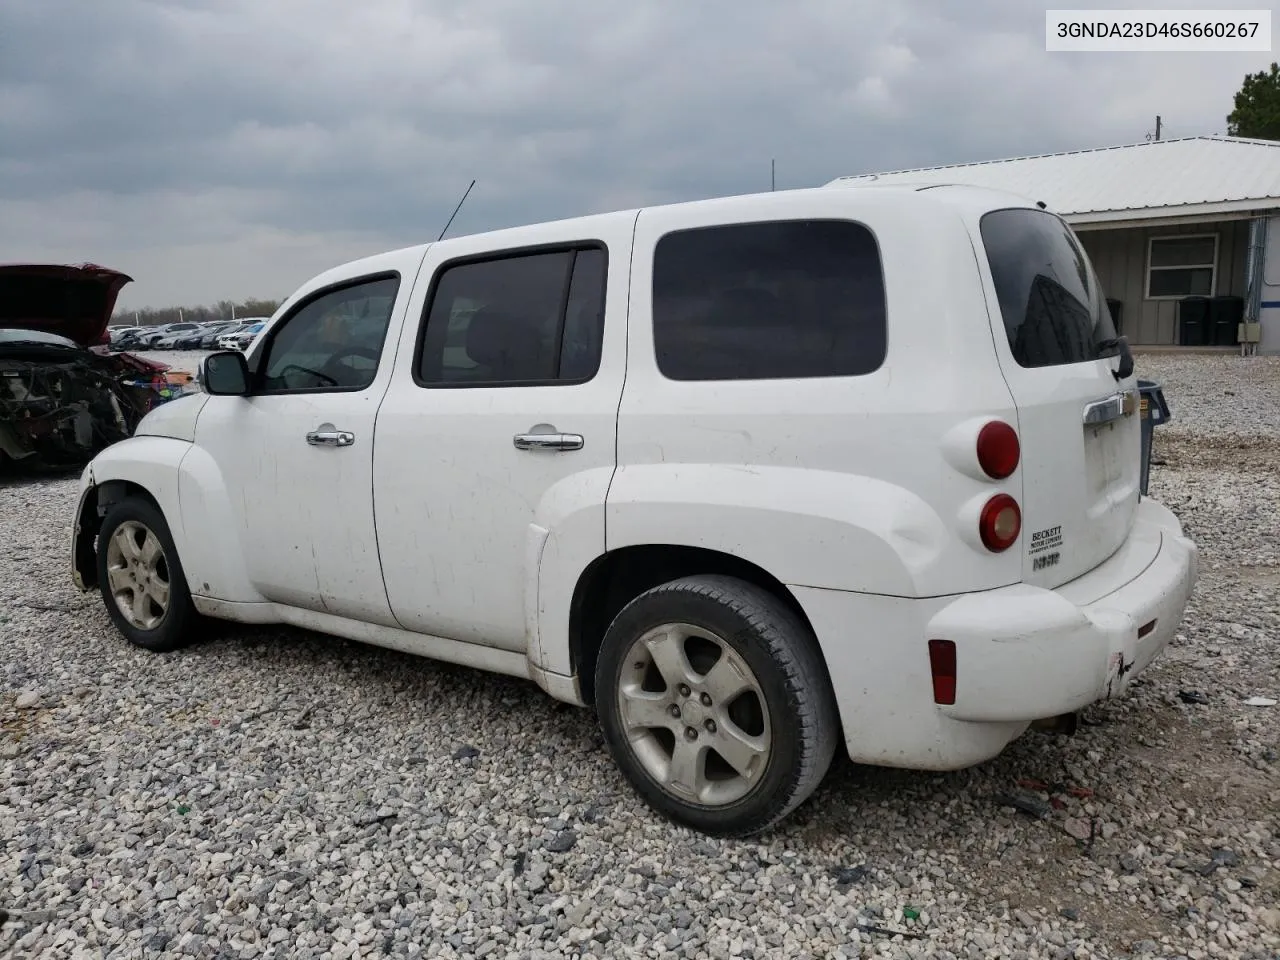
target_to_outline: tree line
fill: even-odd
[[[251,298],[239,302],[223,300],[211,305],[118,310],[110,323],[115,326],[150,326],[181,322],[193,322],[197,323],[223,321],[247,317],[270,317],[282,301]]]

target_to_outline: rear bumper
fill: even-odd
[[[1135,576],[1119,554],[1074,584],[1051,590],[1019,585],[957,599],[937,612],[928,622],[927,637],[954,641],[956,648],[957,677],[955,703],[936,708],[956,720],[987,722],[1029,721],[1075,711],[1095,701],[1119,696],[1160,653],[1177,632],[1198,573],[1198,552],[1171,511],[1152,500],[1142,499],[1130,540],[1155,538],[1159,544],[1149,563]],[[1097,599],[1081,602],[1081,586]]]
[[[814,629],[831,677],[848,753],[858,763],[939,771],[964,768],[994,757],[1036,720],[1073,712],[1099,700],[1119,696],[1175,636],[1199,571],[1197,551],[1170,510],[1144,497],[1127,541],[1107,562],[1055,591],[1023,584],[958,596],[912,599],[790,585]],[[956,703],[935,704],[928,651],[929,639],[946,639],[956,644]]]

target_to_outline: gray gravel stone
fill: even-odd
[[[15,708],[19,710],[30,710],[39,706],[41,701],[40,693],[33,691],[25,691],[18,694],[14,701]]]

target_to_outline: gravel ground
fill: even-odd
[[[554,703],[530,684],[290,630],[237,628],[182,654],[155,656],[130,648],[113,632],[96,596],[75,593],[65,565],[75,478],[11,479],[0,484],[0,634],[7,654],[0,665],[0,906],[16,913],[0,931],[0,955],[19,957],[648,957],[1274,957],[1280,954],[1280,707],[1247,707],[1250,696],[1279,697],[1280,360],[1142,356],[1139,373],[1163,381],[1176,419],[1158,431],[1151,492],[1174,507],[1203,549],[1203,576],[1182,634],[1125,700],[1091,708],[1075,738],[1028,734],[993,763],[947,776],[866,769],[841,761],[818,795],[776,833],[748,842],[711,841],[661,822],[637,801],[607,758],[591,714]]]

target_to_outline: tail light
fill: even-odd
[[[953,641],[938,639],[931,639],[928,643],[934,698],[936,704],[955,704],[956,684],[956,649]]]
[[[998,494],[990,499],[983,507],[979,520],[979,530],[982,543],[991,551],[1000,552],[1009,548],[1019,537],[1021,525],[1021,517],[1019,505],[1012,497],[1006,494]]]
[[[1013,473],[1018,464],[1020,456],[1020,445],[1018,436],[1013,427],[1003,421],[993,420],[983,426],[978,435],[976,446],[977,457],[981,468],[992,479],[1005,479]]]

